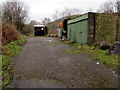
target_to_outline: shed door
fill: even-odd
[[[75,24],[71,24],[71,29],[72,27],[71,34],[71,41],[77,42],[76,41],[76,24],[74,23]]]
[[[71,38],[71,25],[68,25],[68,36],[67,36],[69,41],[70,40],[71,40],[70,36]]]
[[[76,42],[82,44],[87,44],[87,37],[88,29],[88,25],[87,20],[86,20],[76,23],[76,29],[77,27],[76,32]]]
[[[75,24],[72,24],[68,25],[68,40],[76,42],[76,25]]]

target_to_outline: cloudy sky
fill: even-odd
[[[99,9],[100,5],[104,2],[109,0],[19,0],[25,2],[29,8],[29,14],[30,20],[33,20],[40,21],[44,18],[46,17],[48,18],[52,18],[54,13],[55,13],[56,10],[61,11],[65,8],[76,8],[84,10],[82,11],[85,12],[91,8],[92,9],[94,10],[92,11],[97,11],[95,10]],[[4,1],[6,0],[1,0]]]
[[[107,0],[25,0],[26,3],[28,3],[29,9],[29,15],[31,18],[32,19],[39,21],[45,17],[52,18],[54,13],[55,13],[56,10],[61,11],[65,8],[76,8],[81,9],[85,12],[86,11],[90,8],[94,10],[92,11],[95,11],[99,8],[102,3],[106,1]]]

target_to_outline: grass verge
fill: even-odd
[[[102,62],[104,64],[106,64],[112,66],[118,66],[118,63],[120,60],[119,61],[120,56],[118,55],[113,55],[107,54],[110,52],[108,50],[104,50],[96,49],[95,48],[93,45],[89,46],[90,45],[82,45],[75,43],[70,43],[66,41],[65,41],[62,43],[72,45],[73,46],[79,50],[80,51],[75,51],[75,53],[87,53],[91,55],[94,59],[94,60]],[[74,51],[69,51],[71,50],[67,51],[69,50],[66,51],[69,52],[74,53]]]
[[[2,76],[2,84],[1,84],[3,89],[6,88],[6,87],[10,82],[13,78],[13,71],[14,73],[13,66],[13,62],[11,61],[11,57],[12,57],[20,53],[22,49],[21,45],[26,41],[26,37],[24,36],[22,36],[19,40],[13,41],[9,43],[8,42],[5,46],[4,44],[2,50],[2,55],[0,55],[1,58],[2,56],[1,60],[2,64],[2,70],[0,71]]]

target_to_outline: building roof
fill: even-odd
[[[56,22],[64,21],[66,19],[72,19],[76,17],[81,16],[80,14],[76,14],[78,15],[74,15],[63,17],[59,19],[53,21],[47,24],[57,23]]]
[[[46,27],[43,25],[34,25],[34,27]]]

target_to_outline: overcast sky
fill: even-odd
[[[98,10],[100,6],[103,2],[107,1],[109,0],[19,0],[24,2],[28,5],[29,9],[29,14],[30,20],[33,20],[40,21],[44,18],[46,17],[48,18],[52,18],[52,17],[56,10],[60,11],[64,9],[65,7],[68,8],[76,8],[81,9],[85,12],[86,11],[90,8],[94,10],[92,11],[94,11]],[[4,1],[6,0],[2,0]]]
[[[89,10],[87,9],[91,8],[95,11],[99,8],[102,3],[106,1],[107,0],[25,0],[26,3],[28,3],[29,9],[29,15],[31,18],[32,19],[39,21],[45,17],[52,18],[52,17],[56,10],[61,11],[66,7],[67,8],[75,8],[82,9],[84,11]]]

